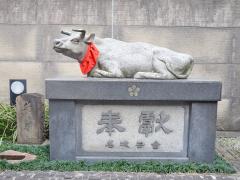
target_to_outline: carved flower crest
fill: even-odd
[[[139,91],[140,93],[140,88],[135,85],[130,86],[128,87],[128,91],[130,96],[138,96]]]

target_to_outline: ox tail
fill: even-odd
[[[179,68],[174,67],[169,61],[163,61],[166,65],[166,67],[170,73],[171,72],[177,79],[185,79],[189,76],[192,71],[194,63],[192,56],[191,58],[190,56],[189,60],[183,67]]]

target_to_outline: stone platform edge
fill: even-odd
[[[46,79],[46,98],[49,99],[90,100],[148,100],[175,101],[217,101],[221,100],[221,94],[222,84],[220,81],[190,80],[146,80],[128,79],[92,78],[88,78],[70,79],[62,78],[60,79],[57,78],[53,79]],[[137,96],[130,96],[129,93],[128,88],[134,86],[140,89]]]

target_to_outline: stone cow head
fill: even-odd
[[[80,61],[85,54],[85,53],[87,49],[87,44],[92,43],[95,37],[95,34],[91,34],[86,38],[85,39],[86,30],[76,29],[71,30],[75,32],[76,33],[64,32],[66,31],[61,31],[61,33],[67,35],[67,37],[63,38],[55,39],[54,42],[54,46],[53,48],[56,52],[61,53],[67,56],[77,60]]]

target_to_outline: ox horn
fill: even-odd
[[[90,43],[94,41],[95,35],[94,33],[91,33],[88,38],[86,38],[85,42],[88,43]]]
[[[72,31],[79,32],[81,32],[80,37],[82,39],[84,39],[85,38],[86,30],[80,29],[72,29]]]
[[[61,33],[69,36],[72,34],[68,32],[62,30]]]

